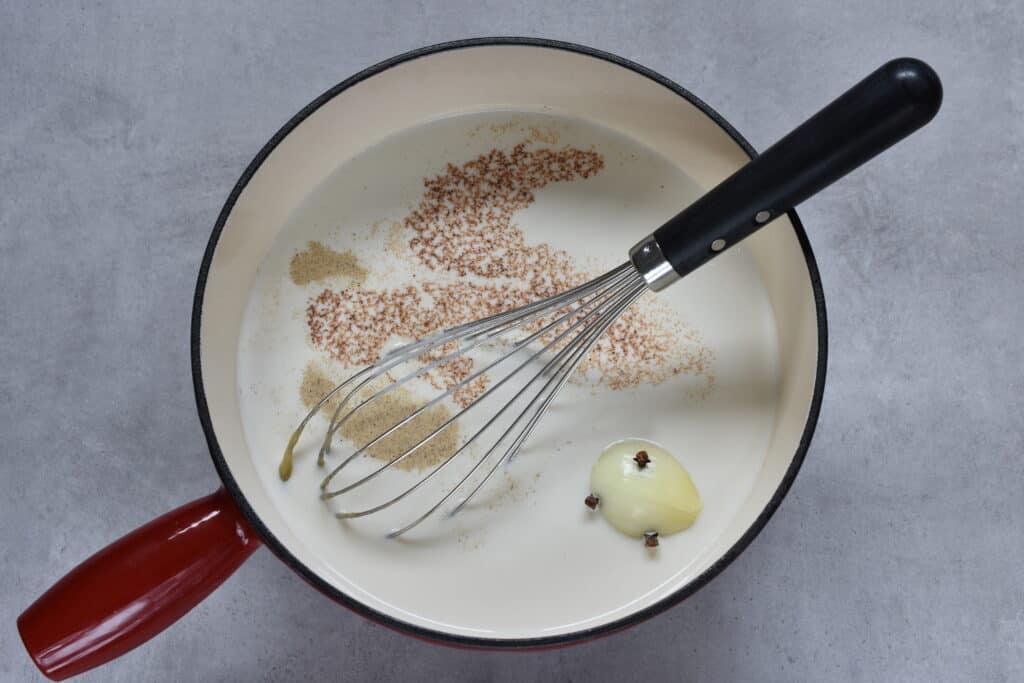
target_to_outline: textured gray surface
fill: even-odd
[[[501,34],[541,35],[593,45],[637,60],[693,89],[761,147],[887,58],[908,53],[931,62],[946,82],[945,107],[931,127],[806,205],[801,211],[821,266],[829,308],[831,356],[825,404],[812,449],[791,493],[765,531],[725,573],[687,602],[648,624],[596,643],[543,654],[476,653],[437,648],[393,633],[332,605],[263,549],[212,597],[161,636],[82,681],[285,680],[760,680],[1023,680],[1024,676],[1024,502],[1024,353],[1024,232],[1020,227],[1024,112],[1024,7],[1018,2],[896,2],[892,0],[674,3],[424,2],[374,6],[185,2],[64,3],[0,1],[0,432],[4,437],[0,541],[4,597],[0,606],[0,676],[7,680],[41,680],[21,648],[13,623],[18,612],[77,561],[143,521],[218,485],[195,414],[188,361],[189,314],[195,275],[211,226],[228,192],[254,153],[285,120],[320,92],[364,66],[414,47],[460,37]]]

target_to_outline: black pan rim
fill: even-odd
[[[757,152],[719,113],[680,85],[643,66],[613,54],[573,43],[532,37],[481,37],[441,43],[400,54],[363,70],[326,91],[292,117],[260,150],[244,171],[229,195],[216,221],[201,262],[194,297],[191,324],[191,362],[195,397],[200,420],[214,465],[223,483],[248,521],[273,553],[318,590],[337,602],[382,625],[439,644],[467,648],[513,650],[543,649],[582,642],[623,630],[655,616],[680,603],[708,583],[737,558],[761,531],[778,508],[796,478],[810,445],[822,404],[827,363],[827,317],[820,274],[806,233],[795,210],[788,213],[806,261],[816,309],[818,332],[818,355],[814,388],[807,419],[797,448],[782,480],[768,503],[744,534],[711,566],[691,582],[654,604],[621,619],[597,627],[554,636],[534,638],[498,639],[461,636],[425,628],[396,619],[362,604],[326,582],[291,553],[262,522],[231,473],[217,441],[204,391],[200,355],[200,335],[202,306],[210,267],[223,228],[241,193],[261,165],[283,139],[315,111],[339,94],[356,84],[393,67],[414,59],[456,49],[504,45],[559,49],[606,61],[637,73],[665,87],[694,105],[719,126],[753,159]]]

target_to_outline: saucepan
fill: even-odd
[[[473,505],[428,534],[392,541],[333,517],[318,498],[316,460],[299,447],[291,480],[280,481],[277,459],[310,401],[353,367],[411,329],[419,331],[476,311],[458,287],[521,288],[540,259],[580,278],[622,264],[631,245],[751,160],[754,150],[721,116],[687,90],[644,67],[593,49],[545,40],[498,38],[447,43],[398,56],[345,80],[302,109],[259,152],[230,194],[209,239],[196,286],[191,333],[193,378],[198,413],[222,487],[130,533],[85,561],[28,608],[17,621],[23,641],[42,673],[58,681],[109,661],[151,638],[202,600],[263,545],[326,596],[376,622],[437,643],[478,648],[533,649],[576,643],[626,628],[675,606],[716,576],[748,546],[780,505],[806,455],[822,403],[827,345],[825,303],[811,247],[797,214],[791,210],[662,293],[645,295],[631,328],[567,386],[522,451]],[[605,445],[624,438],[644,438],[663,444],[689,469],[704,506],[696,524],[652,549],[615,531],[584,505],[590,468]],[[487,280],[458,266],[467,252],[486,263],[498,253],[526,255],[530,273],[500,272]],[[522,170],[539,158],[550,177]]]

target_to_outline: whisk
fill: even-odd
[[[497,470],[520,450],[558,393],[593,346],[620,315],[648,290],[659,292],[930,121],[940,106],[943,88],[934,70],[919,60],[904,58],[888,62],[629,250],[629,260],[602,276],[544,300],[441,331],[388,352],[378,362],[357,372],[325,395],[296,428],[287,446],[281,468],[282,480],[291,475],[292,452],[309,421],[332,400],[337,401],[316,460],[324,466],[336,433],[377,401],[445,365],[472,357],[471,373],[385,428],[330,469],[321,483],[321,499],[335,500],[405,463],[456,425],[476,419],[484,423],[451,452],[414,480],[404,479],[400,490],[360,509],[336,512],[338,518],[351,519],[378,513],[409,496],[466,456],[468,469],[420,514],[387,534],[393,538],[405,533],[438,511],[461,490],[463,496],[448,514],[455,514],[473,498]],[[339,483],[339,476],[352,462],[477,382],[495,379],[414,443],[348,483]]]

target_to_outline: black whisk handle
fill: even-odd
[[[662,254],[678,277],[690,272],[926,124],[936,115],[942,101],[942,85],[935,71],[921,60],[902,57],[886,63],[658,229],[653,235]]]

